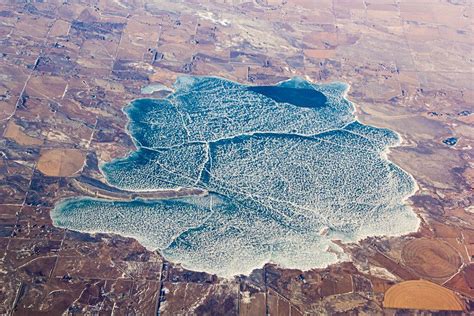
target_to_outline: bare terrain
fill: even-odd
[[[453,315],[474,312],[474,150],[473,2],[468,0],[355,0],[231,1],[52,1],[44,2],[0,1],[0,260],[0,314],[11,315],[157,315],[283,315],[356,314],[383,315],[430,314],[442,309]],[[170,87],[179,74],[220,76],[248,84],[271,84],[299,75],[316,82],[344,81],[352,85],[347,98],[355,103],[358,118],[364,123],[391,129],[401,134],[404,143],[390,152],[389,158],[414,176],[420,189],[408,201],[422,221],[418,232],[395,238],[375,237],[342,246],[352,261],[307,271],[285,269],[269,264],[247,276],[237,276],[231,280],[187,270],[140,245],[136,240],[109,234],[84,234],[53,227],[49,212],[62,198],[84,195],[114,199],[153,198],[199,194],[206,192],[152,192],[139,196],[106,186],[98,164],[126,155],[135,146],[126,131],[127,118],[121,109],[134,98],[147,97],[140,89],[155,82]]]

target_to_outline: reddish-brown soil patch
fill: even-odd
[[[466,266],[457,274],[449,280],[444,284],[447,287],[456,291],[464,294],[474,299],[474,263]]]
[[[247,294],[240,294],[243,296],[240,301],[239,316],[266,315],[266,297],[265,293],[256,293],[253,295]]]

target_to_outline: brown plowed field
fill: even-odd
[[[460,255],[452,246],[441,240],[423,238],[413,240],[407,243],[403,249],[402,255],[405,265],[411,268],[421,276],[429,278],[444,278],[449,277],[456,273],[462,263]]]

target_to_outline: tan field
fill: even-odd
[[[39,159],[37,167],[39,171],[48,176],[61,177],[71,176],[81,169],[84,163],[86,155],[79,150],[75,149],[53,149],[49,150],[42,151],[41,155]]]
[[[25,133],[19,125],[18,125],[13,121],[9,121],[9,122],[5,131],[4,135],[5,137],[13,140],[20,145],[25,146],[31,146],[42,145],[43,141],[39,139],[30,136]]]
[[[399,283],[389,288],[385,294],[383,305],[386,308],[408,309],[429,310],[436,310],[459,311],[465,310],[463,304],[453,291],[449,290],[431,282],[423,280],[412,280]]]

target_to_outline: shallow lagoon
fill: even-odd
[[[414,190],[415,184],[411,176],[386,159],[385,150],[400,143],[398,136],[390,130],[363,125],[355,120],[352,104],[343,96],[348,87],[341,83],[317,85],[296,77],[272,87],[252,87],[213,77],[180,77],[175,85],[175,92],[164,99],[141,99],[133,102],[124,109],[130,119],[129,129],[139,150],[129,156],[103,165],[102,170],[109,183],[117,187],[135,191],[182,187],[199,187],[210,191],[208,196],[164,200],[120,202],[83,198],[65,200],[51,212],[55,225],[85,232],[111,232],[134,237],[151,249],[159,249],[167,259],[181,263],[187,268],[215,273],[222,276],[246,273],[270,261],[289,268],[307,269],[325,266],[338,260],[337,256],[327,248],[337,248],[330,240],[337,239],[352,241],[374,235],[398,235],[416,230],[420,222],[404,201]]]

